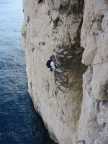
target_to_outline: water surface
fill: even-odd
[[[47,130],[45,129],[41,119],[39,115],[34,111],[33,107],[32,102],[27,92],[27,83],[24,58],[24,52],[21,47],[21,39],[20,32],[23,19],[22,8],[22,1],[20,0],[0,0],[0,144],[47,144],[52,143],[48,136]]]

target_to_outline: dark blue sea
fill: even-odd
[[[27,91],[27,87],[26,68],[24,58],[24,52],[22,48],[21,47],[21,26],[23,22],[22,4],[22,0],[0,0],[0,144],[52,144],[52,142],[49,138],[47,130],[45,128],[41,118],[34,110],[32,102],[29,95]]]

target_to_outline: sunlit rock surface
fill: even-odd
[[[107,144],[108,142],[108,62],[108,31],[108,2],[105,0],[97,0],[93,1],[85,0],[85,7],[83,19],[84,19],[82,27],[81,41],[82,47],[86,48],[85,49],[82,60],[83,63],[88,66],[88,68],[86,72],[83,77],[84,77],[83,84],[83,97],[82,110],[80,120],[79,138],[85,140],[85,143],[90,144]]]
[[[108,39],[107,35],[108,7],[108,2],[104,0],[35,0],[24,0],[24,6],[25,20],[26,30],[23,37],[23,43],[26,50],[26,56],[27,68],[29,91],[31,95],[34,102],[35,108],[42,116],[46,126],[48,129],[52,138],[57,142],[61,144],[107,144],[107,138],[108,140],[107,131],[107,106],[108,94],[107,90],[108,84],[108,74],[107,76],[108,69],[107,64],[108,52],[107,47]],[[46,63],[50,56],[55,55],[57,68],[55,72],[50,72],[48,68],[46,67]]]

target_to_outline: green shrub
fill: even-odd
[[[21,32],[22,36],[24,36],[25,38],[27,31],[27,24],[23,24],[22,27]]]

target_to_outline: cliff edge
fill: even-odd
[[[48,129],[51,137],[59,144],[108,144],[108,77],[107,72],[108,74],[107,58],[108,60],[108,50],[107,46],[108,40],[108,4],[107,0],[39,0],[23,0],[25,18],[25,22],[22,30],[23,40],[26,56],[28,83],[29,92],[32,98],[34,105],[35,109],[40,113],[44,121],[45,125]],[[51,71],[47,68],[46,64],[48,60],[52,55],[57,68],[53,71]]]

